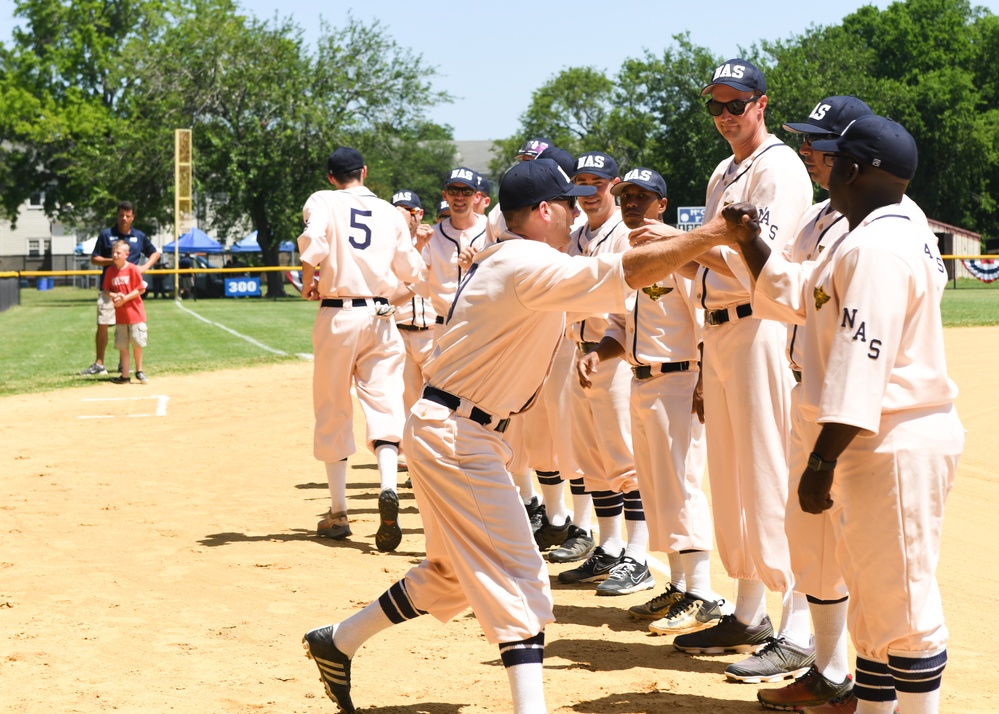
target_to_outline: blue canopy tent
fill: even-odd
[[[186,253],[221,253],[225,250],[220,243],[210,237],[198,228],[193,228],[190,232],[183,234],[178,241],[166,244],[163,248],[163,253],[171,253],[175,252]]]
[[[230,248],[230,252],[235,253],[262,252],[257,239],[257,231],[253,231],[249,235],[233,244]],[[279,247],[279,252],[294,252],[294,244],[290,241],[283,241]]]

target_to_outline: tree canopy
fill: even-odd
[[[999,234],[999,214],[994,196],[999,192],[999,86],[994,69],[999,61],[999,18],[965,0],[904,0],[881,10],[869,5],[844,18],[841,24],[807,29],[803,34],[782,40],[763,40],[740,52],[764,71],[768,81],[767,123],[771,132],[796,144],[780,125],[803,120],[822,98],[832,95],[855,95],[865,100],[875,112],[896,119],[914,135],[919,149],[919,167],[908,193],[935,219],[990,235]],[[641,164],[663,173],[670,193],[670,219],[679,205],[702,205],[707,181],[716,164],[731,153],[704,109],[700,92],[714,68],[725,59],[692,44],[686,34],[674,36],[672,45],[660,53],[647,50],[642,57],[627,59],[612,77],[591,68],[567,68],[535,91],[517,134],[494,145],[495,166],[508,165],[516,146],[528,136],[545,135],[571,152],[603,150],[617,158],[623,171]]]

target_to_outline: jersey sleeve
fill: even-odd
[[[790,262],[783,253],[772,252],[760,273],[752,294],[754,315],[764,318],[800,325],[805,324],[806,308],[806,292],[808,280],[815,262],[810,261],[800,264]]]
[[[840,311],[830,345],[817,418],[817,423],[839,423],[858,427],[870,435],[878,432],[885,395],[901,342],[907,299],[911,292],[911,282],[905,265],[897,256],[868,244],[862,249],[853,249],[839,259],[832,280]]]
[[[589,315],[602,312],[619,313],[625,311],[625,298],[631,290],[625,280],[621,254],[608,254],[590,257],[577,256],[572,257],[549,248],[551,255],[535,254],[536,260],[526,261],[524,266],[518,269],[517,295],[521,302],[528,308],[544,311],[559,311]]]
[[[299,253],[303,262],[316,267],[329,255],[330,249],[327,233],[330,227],[331,216],[329,208],[318,193],[310,196],[303,208],[304,231],[298,238]]]

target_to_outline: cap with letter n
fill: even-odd
[[[349,147],[339,147],[328,157],[327,164],[327,169],[329,174],[336,175],[340,175],[352,172],[363,167],[364,163],[362,156],[357,150]]]
[[[763,74],[757,67],[747,60],[739,58],[735,58],[726,61],[715,69],[711,80],[701,91],[702,96],[710,94],[715,85],[725,85],[741,91],[750,91],[766,94],[767,87],[766,80]]]
[[[517,153],[515,158],[532,159],[539,158],[542,153],[549,148],[554,147],[554,143],[549,139],[541,137],[537,137],[526,140]]]
[[[444,181],[444,186],[462,185],[479,191],[479,174],[475,171],[466,167],[459,167],[451,169]]]
[[[502,180],[499,191],[499,204],[504,211],[512,210],[562,198],[591,195],[597,192],[595,186],[578,186],[572,183],[565,171],[554,161],[549,159],[538,159],[517,164],[506,173]]]
[[[606,153],[597,151],[591,151],[581,154],[576,160],[574,170],[572,174],[574,177],[581,174],[590,174],[609,179],[614,179],[618,177],[619,171],[618,165],[615,159]]]
[[[808,116],[807,122],[795,123],[784,123],[783,128],[787,131],[796,133],[819,134],[833,134],[840,135],[851,122],[863,116],[873,115],[873,112],[865,102],[853,96],[831,96],[825,98],[818,103]]]
[[[393,206],[404,206],[410,208],[422,208],[421,202],[419,197],[415,191],[403,189],[395,192],[392,197],[391,202]]]
[[[664,179],[657,171],[644,167],[637,167],[627,172],[622,181],[614,185],[610,190],[613,195],[619,196],[626,186],[633,185],[645,190],[655,193],[662,198],[667,197],[667,187]]]
[[[869,115],[856,120],[850,124],[839,138],[817,141],[811,145],[815,151],[826,153],[839,153],[847,155],[862,163],[875,167],[904,180],[911,181],[915,174],[918,163],[918,153],[915,140],[904,127],[890,119],[875,115]]]
[[[571,154],[567,151],[557,147],[551,146],[536,157],[539,159],[543,158],[553,160],[570,176],[574,173],[575,161]]]

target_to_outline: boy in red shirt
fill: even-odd
[[[145,291],[146,285],[137,267],[128,262],[129,246],[126,241],[120,240],[113,243],[112,254],[113,265],[109,266],[104,278],[102,289],[113,302],[115,309],[116,326],[114,343],[120,353],[122,369],[120,377],[115,377],[111,381],[118,384],[130,383],[129,345],[131,344],[135,355],[136,377],[139,382],[145,384],[148,380],[142,370],[142,353],[147,341],[146,316],[141,296]]]

